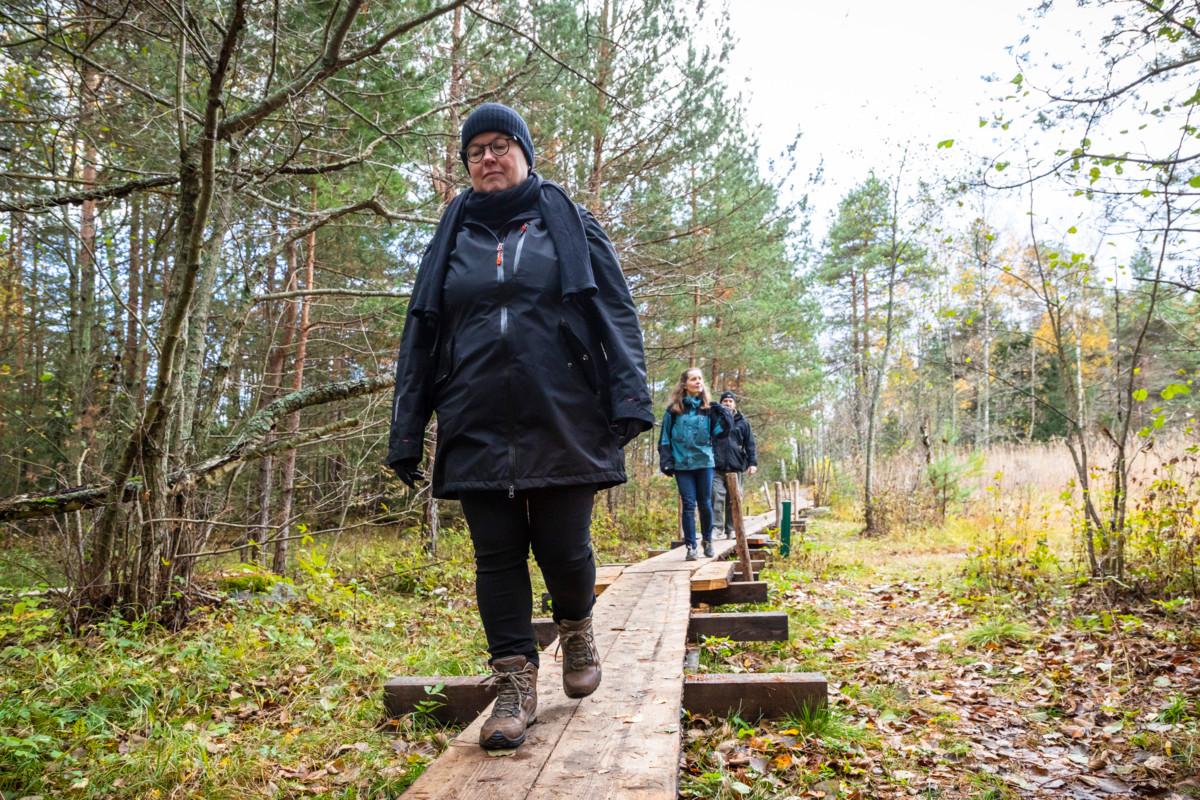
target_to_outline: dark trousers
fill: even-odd
[[[693,470],[676,470],[675,475],[678,489],[682,502],[682,525],[685,542],[690,547],[697,546],[696,529],[696,511],[699,510],[700,524],[700,531],[705,541],[710,540],[712,533],[712,517],[711,490],[713,479],[713,467]]]
[[[531,550],[542,572],[552,603],[554,620],[587,618],[595,601],[595,564],[589,534],[595,491],[595,486],[572,486],[519,491],[511,500],[506,491],[464,492],[459,496],[475,550],[477,601],[492,660],[519,654],[538,664],[538,651],[531,622],[533,602],[528,557]]]

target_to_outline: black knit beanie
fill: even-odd
[[[727,390],[722,392],[719,399],[722,401],[727,398],[737,400],[736,394],[733,391]]]
[[[472,138],[487,131],[495,131],[509,135],[515,138],[523,151],[530,169],[534,167],[534,148],[529,130],[525,122],[517,112],[507,106],[497,103],[486,103],[473,110],[463,124],[461,134],[461,156],[463,163],[467,165],[465,150]]]

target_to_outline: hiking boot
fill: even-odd
[[[595,643],[591,615],[579,621],[561,619],[557,624],[559,636],[559,646],[564,654],[562,677],[564,693],[570,698],[582,698],[592,694],[601,682],[601,670],[599,656]]]
[[[714,546],[712,540],[705,540],[703,543],[703,552],[705,557],[712,558],[714,555]]]
[[[484,723],[480,732],[480,746],[488,750],[516,748],[524,742],[527,727],[536,721],[537,699],[536,688],[538,669],[521,654],[493,660],[492,666],[494,671],[485,683],[497,687],[497,697],[490,716]]]
[[[685,561],[693,561],[697,560],[698,556],[698,547],[694,545],[688,545],[686,550]]]

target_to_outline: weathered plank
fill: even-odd
[[[692,573],[691,586],[692,591],[701,591],[725,588],[731,580],[734,570],[737,566],[735,562],[714,560],[705,564]]]
[[[747,535],[747,542],[751,552],[777,546],[777,542],[765,534],[757,533],[752,535]],[[683,540],[675,540],[670,543],[670,548],[673,549],[684,547],[685,543]],[[727,539],[719,537],[714,540],[714,545],[727,541],[734,541],[734,539]]]
[[[747,721],[763,717],[779,717],[797,713],[826,705],[828,690],[824,676],[818,673],[780,673],[746,674],[694,674],[686,676],[683,693],[683,706],[693,714],[716,716],[726,716],[735,713]]]
[[[623,564],[598,565],[596,571],[595,592],[597,596],[601,595],[607,588],[613,584],[622,573],[627,566]]]
[[[733,582],[723,588],[711,590],[692,590],[692,604],[697,605],[702,603],[713,606],[748,603],[759,603],[766,602],[768,598],[768,583],[760,581],[751,582]]]
[[[715,540],[714,545],[714,556],[710,559],[702,556],[694,561],[686,561],[686,549],[681,546],[672,549],[625,568],[627,573],[635,573],[656,572],[668,570],[681,571],[691,573],[700,568],[711,560],[720,560],[734,547],[735,543],[731,540]]]
[[[689,619],[688,636],[689,641],[697,641],[703,636],[727,638],[736,641],[786,641],[788,637],[788,615],[783,612],[736,612],[734,613],[693,613]]]
[[[562,798],[672,800],[677,796],[678,766],[680,753],[679,712],[682,696],[682,668],[686,643],[681,619],[687,616],[690,593],[686,572],[667,571],[652,574],[643,594],[622,631],[604,659],[604,681],[594,695],[581,701],[547,765],[543,768],[527,797],[531,800],[558,800]]]

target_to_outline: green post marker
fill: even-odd
[[[782,508],[780,531],[781,543],[780,551],[781,555],[785,557],[790,554],[791,516],[791,509],[792,503],[788,499],[781,502]]]

